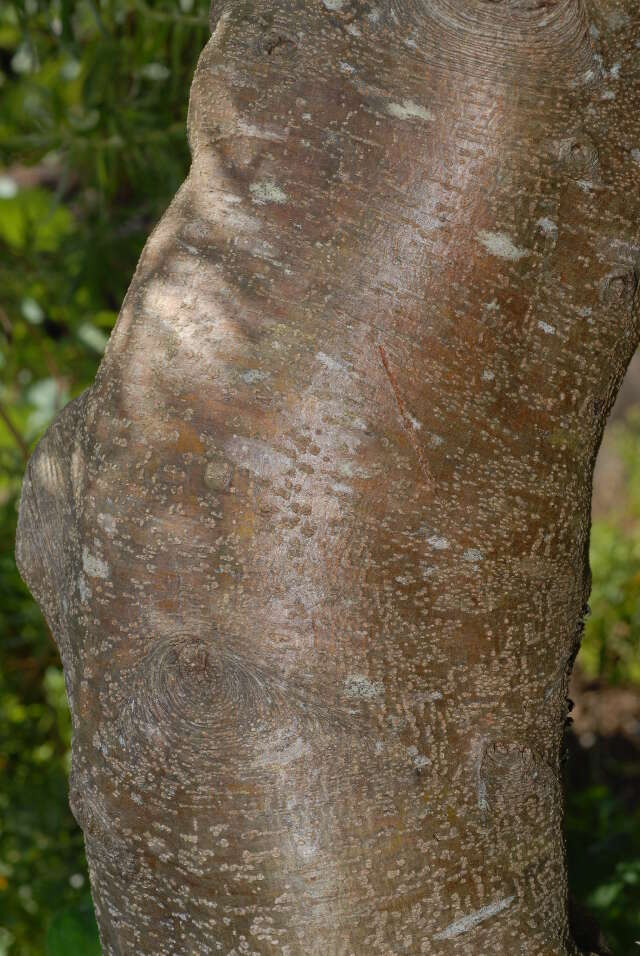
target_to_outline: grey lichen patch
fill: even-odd
[[[441,536],[437,535],[432,535],[427,539],[427,543],[436,550],[447,550],[450,546],[450,542],[445,538]]]
[[[463,555],[464,560],[471,563],[477,563],[483,560],[483,552],[478,549],[474,548],[466,549]]]
[[[368,478],[372,476],[368,471],[363,468],[348,461],[346,462],[341,462],[338,466],[337,470],[341,477],[348,478]]]
[[[342,361],[322,351],[318,351],[315,357],[325,368],[332,372],[347,373],[349,372],[349,367]]]
[[[212,491],[223,491],[227,489],[231,480],[232,474],[232,467],[230,463],[220,455],[214,455],[208,462],[205,469],[204,478],[205,485]]]
[[[287,202],[288,196],[278,185],[271,181],[260,181],[251,184],[249,188],[252,195],[252,200],[256,205],[277,204],[281,205]]]
[[[84,571],[91,577],[95,577],[105,579],[109,578],[110,574],[109,565],[105,561],[91,553],[85,545],[82,552],[82,563]]]
[[[478,234],[478,239],[491,255],[501,258],[513,261],[517,261],[529,255],[529,251],[520,247],[516,246],[512,239],[504,232],[496,232],[481,230]]]
[[[79,574],[77,581],[78,590],[82,602],[85,604],[91,595],[91,590],[88,586],[85,578],[83,574]]]
[[[419,119],[425,121],[433,121],[435,117],[434,113],[425,107],[409,99],[404,99],[401,103],[393,102],[387,105],[387,110],[388,114],[396,118],[405,120],[410,119]]]
[[[248,384],[256,384],[268,380],[270,377],[270,373],[260,369],[250,369],[241,373],[240,378]]]
[[[558,234],[558,227],[556,223],[548,217],[542,217],[537,220],[536,225],[543,234],[551,238],[556,238]]]
[[[109,535],[113,535],[116,530],[116,520],[113,515],[106,513],[100,513],[97,517],[97,522],[102,529]]]
[[[407,750],[415,769],[419,772],[427,766],[431,765],[431,760],[426,756],[418,751],[417,746],[410,746]]]
[[[226,444],[225,449],[226,455],[237,468],[244,469],[261,480],[272,481],[282,477],[289,472],[292,465],[292,458],[275,448],[270,444],[261,440],[238,435],[234,435]]]
[[[357,698],[367,700],[372,700],[380,698],[384,692],[384,685],[380,682],[371,682],[364,675],[358,674],[348,675],[344,682],[346,696],[350,698]]]
[[[557,330],[554,326],[542,320],[538,320],[538,328],[546,334],[549,335],[555,335]]]

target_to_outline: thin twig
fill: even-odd
[[[197,15],[193,15],[174,13],[167,11],[155,10],[149,7],[147,3],[142,0],[136,0],[135,6],[139,13],[148,18],[160,21],[166,21],[204,26],[208,26],[208,19]]]
[[[4,330],[6,335],[10,341],[12,337],[12,326],[9,318],[5,310],[0,306],[0,324]]]
[[[23,456],[25,463],[29,460],[30,455],[28,446],[20,433],[14,425],[9,416],[1,404],[0,405],[0,417],[4,422],[8,430],[15,440],[19,447]]]

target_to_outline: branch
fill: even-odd
[[[0,404],[0,417],[4,422],[8,430],[16,442],[20,449],[25,462],[29,461],[29,449],[23,437],[14,425],[1,403]]]

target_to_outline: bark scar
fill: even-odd
[[[433,939],[440,940],[451,939],[469,931],[481,923],[507,909],[515,901],[515,896],[511,895],[499,901],[492,903],[461,918],[453,922],[442,931],[435,935]]]
[[[406,408],[399,388],[382,345],[377,345],[383,367],[391,387],[398,410],[401,423],[404,431],[415,453],[426,484],[433,490],[435,487],[435,478],[427,461],[415,433],[414,419]]]

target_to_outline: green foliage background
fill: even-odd
[[[186,174],[189,160],[185,134],[188,88],[197,57],[207,39],[208,0],[19,0],[0,3],[0,781],[0,956],[89,956],[99,952],[81,835],[66,804],[70,725],[59,658],[39,612],[17,574],[13,558],[17,499],[26,456],[58,410],[90,384],[145,240]],[[633,941],[640,938],[640,812],[632,810],[610,767],[571,792],[566,819],[574,890],[597,914],[619,954],[637,952]],[[619,434],[622,452],[629,471],[629,499],[624,522],[616,519],[594,527],[592,553],[595,587],[582,661],[585,673],[604,682],[640,683],[640,419],[635,419]]]

